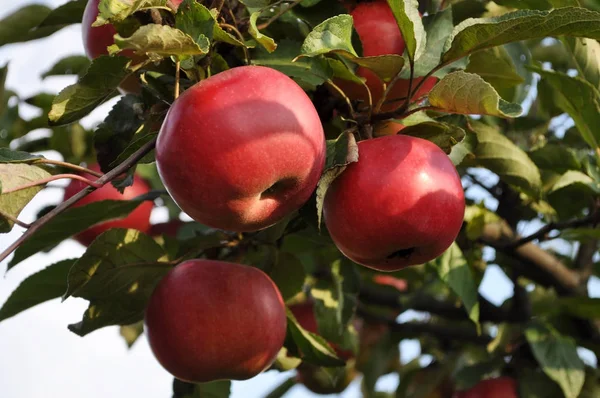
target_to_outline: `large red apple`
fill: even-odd
[[[166,370],[179,379],[190,382],[208,382],[221,379],[244,380],[254,377],[272,364],[283,345],[286,333],[287,321],[284,303],[277,287],[269,277],[257,268],[227,262],[206,260],[189,260],[172,269],[157,286],[151,297],[145,313],[145,328],[150,346],[157,359]]]
[[[307,94],[291,79],[282,73],[270,68],[258,66],[242,66],[225,71],[198,83],[186,91],[173,103],[161,128],[156,147],[157,166],[164,185],[179,207],[195,220],[210,227],[241,232],[263,229],[275,223],[304,204],[315,189],[324,165],[325,155],[324,133],[317,113]]]
[[[347,257],[358,263],[377,270],[392,271],[411,265],[427,262],[442,254],[454,241],[462,225],[465,203],[460,178],[450,159],[442,150],[430,141],[405,135],[394,135],[358,142],[359,161],[351,164],[332,184],[326,194],[324,202],[324,217],[326,225],[335,244]]]
[[[122,219],[108,221],[94,226],[73,237],[84,246],[89,246],[96,237],[107,230],[113,228],[126,228],[135,229],[145,233],[150,230],[150,217],[153,207],[153,203],[149,201],[144,201],[133,211],[126,217]],[[72,207],[77,207],[104,200],[129,200],[144,194],[150,191],[149,185],[140,177],[135,174],[133,185],[126,188],[122,194],[109,183],[98,189],[76,202]],[[65,189],[64,196],[65,201],[89,186],[83,182],[73,179]],[[100,166],[96,164],[89,167],[92,170],[100,172]],[[83,174],[87,179],[94,180],[98,178],[88,174]]]
[[[379,0],[372,2],[361,2],[351,11],[354,23],[354,27],[360,38],[363,50],[363,56],[376,56],[392,54],[402,55],[405,49],[405,42],[390,7],[385,0]],[[393,86],[382,109],[385,112],[394,110],[404,102],[400,99],[408,97],[409,80],[400,79]],[[357,70],[357,75],[366,79],[366,84],[371,93],[373,105],[377,104],[384,94],[382,81],[369,69],[360,66]],[[355,83],[336,79],[336,83],[340,86],[351,99],[361,100],[366,103],[368,94],[364,87]],[[428,93],[437,82],[437,78],[429,77],[412,97],[416,99]],[[412,88],[413,90],[423,78],[414,78]],[[389,101],[396,99],[399,101]]]
[[[98,17],[99,11],[98,7],[101,0],[88,0],[82,19],[82,37],[85,51],[88,58],[93,59],[97,58],[102,55],[108,55],[107,47],[111,46],[114,42],[114,36],[118,33],[112,24],[107,24],[96,27],[91,27]],[[140,91],[140,85],[136,76],[131,75],[121,83],[119,88],[122,93],[135,93]],[[126,50],[118,54],[140,61],[140,57],[134,55],[134,51]],[[171,6],[177,8],[183,0],[170,0]]]
[[[453,397],[456,398],[517,398],[517,383],[515,379],[506,376],[492,379],[483,380],[474,387],[466,391],[456,392]]]

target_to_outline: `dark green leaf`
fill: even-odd
[[[196,384],[185,382],[174,378],[173,385],[173,394],[172,398],[229,398],[231,391],[231,381],[227,380],[218,381],[207,383],[200,383]]]
[[[26,152],[20,151],[14,151],[7,148],[0,148],[0,163],[31,163],[36,160],[44,159],[44,157],[40,155],[34,155]]]
[[[69,75],[77,75],[81,76],[89,67],[91,63],[87,56],[71,56],[63,58],[56,63],[48,70],[41,75],[42,78],[46,78],[50,76]]]
[[[577,347],[572,338],[560,335],[556,330],[552,329],[549,325],[539,323],[526,328],[525,335],[533,353],[538,362],[546,374],[554,381],[559,384],[566,398],[576,398],[579,394],[583,386],[585,377],[584,365],[577,353]]]
[[[42,270],[26,278],[12,293],[0,309],[0,321],[7,319],[23,311],[49,300],[59,298],[66,291],[67,285],[67,276],[71,267],[76,260],[70,259],[59,262],[49,266]]]
[[[429,140],[436,144],[448,154],[450,154],[453,146],[457,144],[463,140],[465,136],[465,131],[455,124],[436,121],[429,121],[406,127],[402,130],[402,134],[413,136]]]
[[[86,5],[88,1],[86,0],[72,0],[58,7],[50,12],[46,17],[38,26],[38,28],[47,27],[52,27],[61,28],[68,25],[81,23]]]
[[[96,202],[82,206],[70,208],[44,225],[37,231],[15,251],[15,255],[9,263],[8,268],[9,270],[19,263],[40,251],[44,250],[57,244],[71,236],[83,231],[96,224],[113,219],[124,218],[142,203],[141,199],[124,201],[118,200],[109,200]]]
[[[83,298],[91,302],[80,323],[70,325],[69,329],[78,335],[83,336],[99,328],[110,325],[126,325],[142,320],[147,303],[155,287],[165,274],[172,268],[171,264],[158,262],[165,254],[164,250],[150,237],[136,230],[111,229],[98,236],[87,249],[83,256],[75,262],[69,273],[67,290],[63,297],[65,299],[71,296]]]
[[[61,27],[51,26],[34,29],[51,13],[51,9],[43,5],[33,4],[24,7],[7,16],[2,20],[0,20],[0,46],[13,43],[24,42],[48,36],[63,28]]]
[[[214,29],[216,22],[213,16],[205,6],[194,1],[184,1],[178,8],[175,27],[184,33],[192,37],[197,44],[202,47],[206,46],[207,42],[212,41]]]
[[[406,49],[409,59],[418,60],[425,51],[426,41],[426,35],[421,18],[418,11],[418,1],[414,0],[387,0],[401,32],[406,45]]]
[[[86,73],[76,84],[67,87],[60,92],[56,97],[49,115],[49,120],[52,125],[62,125],[74,122],[85,116],[98,106],[115,95],[117,94],[117,87],[131,72],[126,68],[130,61],[127,57],[117,57],[101,56],[93,61]]]

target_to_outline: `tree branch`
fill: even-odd
[[[510,257],[516,259],[515,266],[520,274],[545,286],[551,286],[555,288],[559,294],[565,294],[569,295],[576,294],[579,290],[582,279],[578,273],[568,268],[559,260],[551,254],[530,242],[514,247],[510,247],[506,242],[513,242],[515,238],[513,230],[504,222],[488,223],[485,226],[480,240],[487,245],[500,251]]]
[[[86,196],[97,188],[89,186],[62,203],[30,225],[30,228],[6,249],[0,255],[0,263],[4,260],[26,240],[30,238],[35,232],[52,219],[58,215],[82,198]],[[116,167],[95,181],[98,186],[102,186],[110,182],[118,176],[125,172],[142,158],[155,147],[156,139],[145,144],[141,147],[124,161]]]
[[[389,318],[373,314],[365,310],[359,306],[357,313],[360,317],[368,321],[385,324],[389,327],[391,332],[396,333],[408,338],[419,338],[424,334],[433,336],[442,340],[450,340],[463,341],[481,345],[486,345],[493,340],[489,335],[484,334],[478,335],[474,327],[472,328],[460,326],[443,325],[421,322],[416,322],[396,323],[394,319]]]

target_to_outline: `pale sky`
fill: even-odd
[[[54,300],[38,306],[0,323],[0,398],[42,398],[51,397],[74,398],[138,397],[151,398],[171,398],[171,377],[154,359],[143,336],[129,351],[118,333],[118,327],[107,327],[81,338],[67,330],[67,325],[79,321],[88,303],[82,299],[70,298],[63,303]],[[24,44],[11,45],[0,48],[0,66],[9,62],[7,87],[18,92],[22,98],[43,91],[55,93],[75,80],[68,77],[52,77],[43,81],[38,77],[58,60],[69,55],[83,54],[79,24],[65,29],[48,38]],[[0,279],[0,304],[4,302],[21,281],[31,274],[62,259],[76,257],[83,253],[83,247],[73,241],[63,243],[48,254],[41,254],[31,257]],[[271,371],[244,382],[234,382],[232,398],[245,398],[262,397],[292,373],[281,374]],[[511,294],[512,284],[496,266],[488,268],[480,290],[495,303],[499,304]],[[47,204],[59,202],[62,198],[62,190],[48,189],[37,196],[23,212],[20,218],[27,222],[32,221],[37,211]],[[418,346],[412,341],[402,343],[402,359],[407,362],[419,354]],[[84,125],[90,126],[102,120],[111,105],[107,104],[83,120]],[[16,2],[3,2],[0,19],[32,1],[23,0]],[[0,250],[5,249],[23,230],[16,227],[11,233],[0,235]],[[296,386],[285,397],[295,398],[316,396],[301,386]],[[391,391],[397,384],[397,377],[389,376],[380,380],[380,388]],[[340,396],[348,398],[360,396],[359,384],[357,380]],[[52,7],[65,3],[65,0],[36,0]],[[24,105],[22,115],[31,116],[36,109]],[[416,315],[410,312],[402,315],[401,320],[407,320]],[[160,221],[164,214],[153,214],[153,221]],[[0,274],[4,274],[7,262],[0,263]]]

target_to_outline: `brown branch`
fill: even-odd
[[[512,248],[516,248],[534,240],[544,240],[549,238],[546,235],[555,230],[561,230],[569,228],[576,228],[591,225],[595,226],[600,220],[600,211],[595,211],[586,217],[580,219],[576,219],[563,222],[551,222],[547,224],[534,233],[530,235],[511,242],[507,242],[503,247],[508,249]],[[554,239],[558,237],[553,237],[549,239]]]
[[[31,224],[30,228],[6,249],[0,255],[0,262],[4,260],[26,240],[30,238],[35,232],[48,222],[68,208],[73,204],[98,188],[89,186],[62,203],[52,210]],[[155,139],[145,144],[141,147],[124,161],[116,167],[94,182],[100,186],[110,182],[118,176],[125,172],[153,149],[156,143]]]
[[[285,7],[281,7],[280,10],[267,21],[257,26],[257,30],[262,30],[266,28],[272,23],[282,16],[282,15],[290,10],[302,1],[303,0],[294,0],[289,6]]]
[[[24,228],[30,228],[31,226],[31,224],[26,223],[11,215],[7,213],[6,213],[0,209],[0,217],[6,218],[7,219],[15,224],[20,226]]]
[[[412,322],[398,323],[393,319],[370,313],[359,306],[357,313],[360,317],[368,321],[385,324],[389,327],[391,332],[399,334],[404,337],[409,338],[418,338],[424,335],[429,335],[444,340],[450,340],[463,341],[481,345],[486,345],[493,340],[489,335],[484,334],[478,335],[474,327],[470,328],[468,327],[449,325],[443,325],[421,322]]]
[[[508,247],[507,243],[514,241],[515,235],[512,229],[504,222],[488,223],[485,226],[480,240],[487,245],[500,251],[510,257],[516,260],[514,265],[517,269],[518,273],[545,286],[551,286],[555,288],[559,294],[576,294],[579,290],[582,279],[578,273],[568,268],[559,260],[554,256],[531,242],[525,243],[517,247]]]

